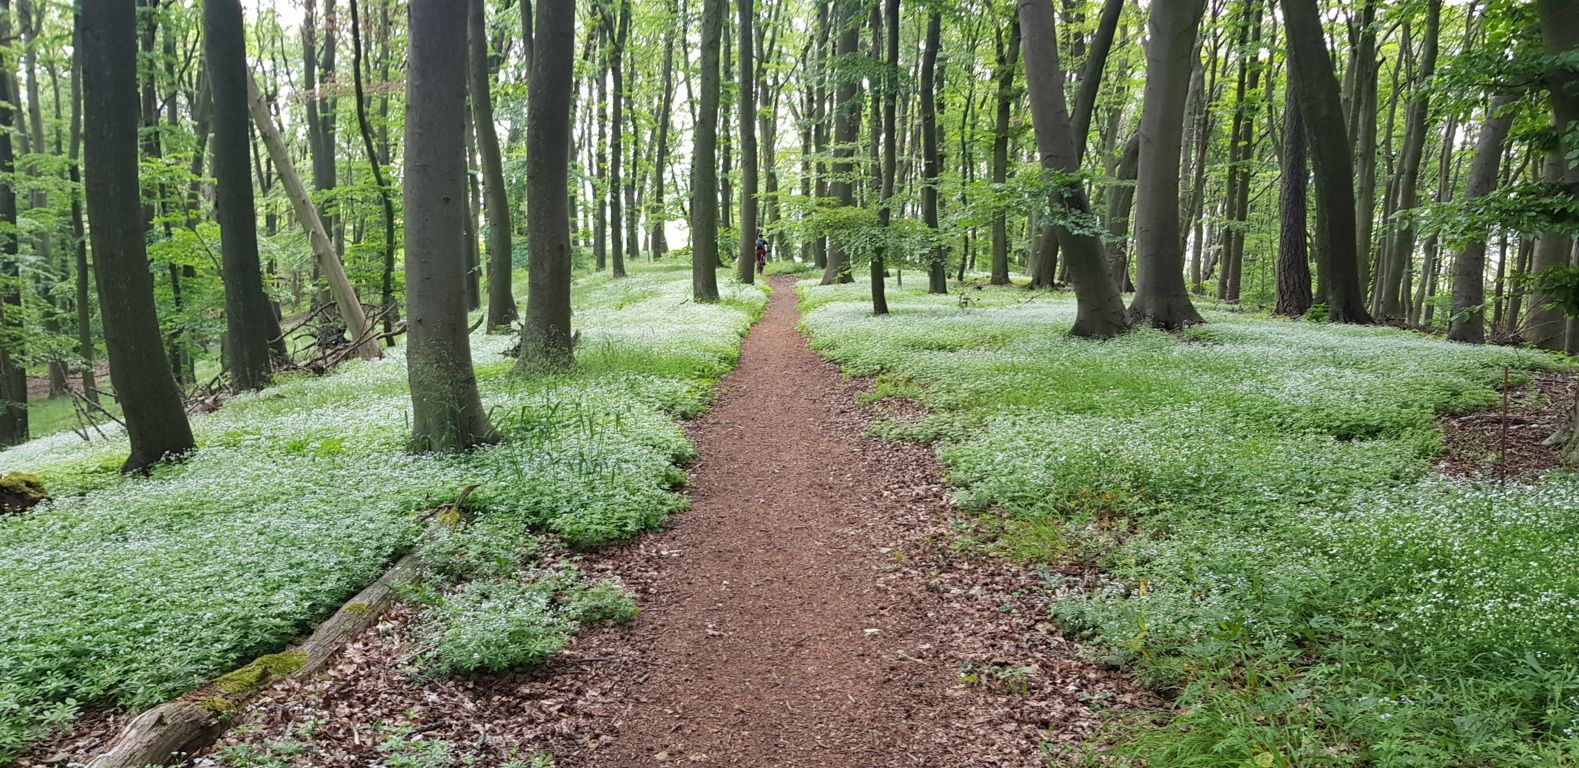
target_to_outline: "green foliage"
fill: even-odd
[[[1519,350],[1455,345],[1392,329],[1289,322],[1204,307],[1207,323],[1178,337],[1143,329],[1103,343],[1067,338],[1074,308],[1067,297],[1026,301],[1018,290],[980,290],[972,305],[890,286],[892,318],[870,319],[859,288],[809,288],[806,327],[816,346],[857,376],[880,372],[934,412],[923,423],[885,430],[935,440],[963,509],[974,514],[969,536],[1020,563],[1089,560],[1110,574],[1106,584],[1059,600],[1053,611],[1062,624],[1089,636],[1105,656],[1177,696],[1172,725],[1124,730],[1122,755],[1152,766],[1523,766],[1567,764],[1579,750],[1579,662],[1579,580],[1567,564],[1579,556],[1579,476],[1558,474],[1531,485],[1431,479],[1426,466],[1441,444],[1436,416],[1494,406],[1504,365],[1520,380],[1553,362]]]
[[[56,499],[0,523],[0,593],[7,595],[0,635],[0,759],[13,755],[88,704],[143,708],[180,694],[249,659],[277,650],[371,581],[419,536],[418,514],[453,500],[465,485],[478,485],[468,502],[482,537],[438,542],[437,568],[449,578],[503,574],[531,558],[531,532],[556,534],[577,546],[598,546],[634,537],[685,505],[677,463],[693,452],[674,419],[696,415],[709,400],[711,383],[735,363],[740,336],[765,303],[761,289],[735,287],[719,305],[689,303],[688,268],[639,270],[622,281],[592,278],[576,287],[577,327],[583,332],[577,369],[552,376],[514,378],[508,336],[477,333],[472,339],[483,398],[505,440],[499,445],[457,456],[405,454],[410,407],[403,354],[397,349],[381,362],[349,362],[330,377],[288,376],[261,392],[236,397],[214,414],[193,418],[200,451],[182,464],[161,467],[149,478],[126,478],[117,471],[127,443],[118,432],[88,443],[67,432],[0,452],[0,466],[31,471],[42,479]]]
[[[637,614],[633,600],[617,583],[609,580],[589,583],[572,565],[519,574],[512,578],[492,578],[468,581],[452,593],[440,597],[424,610],[414,629],[416,649],[410,662],[426,676],[453,676],[481,672],[494,673],[534,668],[559,651],[582,624],[606,621],[627,621]]]

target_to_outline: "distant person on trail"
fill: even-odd
[[[755,258],[756,270],[758,274],[764,273],[766,260],[768,249],[768,244],[764,237],[759,236],[755,244]]]

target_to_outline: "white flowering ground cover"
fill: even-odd
[[[993,288],[937,298],[890,286],[891,317],[871,317],[865,286],[800,288],[814,308],[803,320],[815,346],[855,375],[880,374],[875,393],[914,397],[932,410],[924,421],[883,426],[890,436],[935,440],[965,510],[981,514],[978,537],[1018,560],[1091,560],[1111,575],[1102,589],[1070,591],[1055,610],[1064,624],[1178,699],[1167,727],[1139,726],[1126,732],[1119,752],[1155,768],[1167,766],[1579,766],[1579,476],[1559,472],[1532,484],[1432,478],[1428,463],[1441,444],[1439,414],[1495,406],[1504,366],[1517,382],[1558,361],[1530,351],[1452,344],[1397,330],[1294,322],[1206,308],[1207,324],[1178,337],[1147,329],[1107,342],[1070,339],[1073,298]]]
[[[651,269],[622,280],[590,278],[577,284],[575,324],[583,332],[573,373],[518,379],[505,352],[514,338],[476,334],[472,341],[484,402],[505,438],[499,445],[456,457],[407,454],[409,403],[403,352],[396,348],[381,362],[349,362],[331,376],[289,378],[192,422],[201,449],[183,463],[162,467],[149,478],[126,478],[116,472],[127,446],[119,436],[85,443],[69,432],[0,452],[0,468],[38,473],[56,500],[0,524],[0,762],[88,706],[149,707],[263,653],[277,650],[374,578],[419,535],[418,515],[477,484],[466,505],[494,526],[554,535],[573,547],[586,548],[629,539],[685,506],[681,463],[692,451],[675,419],[694,416],[707,404],[713,382],[735,364],[740,337],[766,303],[761,289],[727,287],[725,301],[712,306],[689,302],[689,270]],[[536,618],[519,609],[507,615],[472,617],[477,622],[574,629],[559,618]]]

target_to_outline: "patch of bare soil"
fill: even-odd
[[[1543,444],[1569,416],[1579,389],[1579,379],[1564,373],[1542,373],[1530,384],[1510,389],[1507,394],[1508,405],[1506,412],[1500,407],[1445,419],[1442,423],[1445,439],[1443,452],[1432,465],[1439,474],[1500,479],[1525,477],[1563,466],[1557,450]]]
[[[955,536],[941,467],[929,447],[879,442],[866,433],[877,409],[855,403],[863,388],[810,351],[795,325],[798,314],[791,280],[778,277],[766,317],[745,339],[739,367],[722,382],[715,406],[688,429],[701,454],[692,469],[694,508],[629,547],[589,557],[582,566],[591,575],[616,574],[638,593],[642,614],[630,625],[589,630],[547,668],[532,673],[449,681],[418,681],[400,669],[408,607],[400,607],[345,650],[325,675],[305,683],[277,685],[246,711],[226,742],[260,744],[288,739],[310,744],[296,764],[328,767],[377,765],[380,724],[408,727],[421,738],[443,739],[489,766],[523,755],[551,753],[561,768],[695,764],[725,766],[1038,766],[1081,754],[1111,709],[1150,708],[1158,703],[1122,671],[1090,663],[1046,616],[1060,578],[961,554],[948,546]]]

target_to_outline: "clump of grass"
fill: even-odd
[[[1057,603],[1056,616],[1153,684],[1176,695],[1175,724],[1124,732],[1122,754],[1151,766],[1511,766],[1567,764],[1579,750],[1579,583],[1570,564],[1579,556],[1579,476],[1559,473],[1523,486],[1433,479],[1427,466],[1441,445],[1438,416],[1494,406],[1505,366],[1516,383],[1557,365],[1553,358],[1514,349],[1450,344],[1394,329],[1291,322],[1205,307],[1208,323],[1175,337],[1143,328],[1106,343],[1067,338],[1074,308],[1069,298],[993,289],[971,292],[971,302],[890,287],[891,318],[871,319],[862,288],[801,286],[813,309],[802,322],[818,348],[853,374],[906,382],[934,415],[916,424],[884,427],[885,433],[935,441],[964,509],[993,524],[972,533],[1018,562],[1089,558],[1111,574],[1105,587]]]

